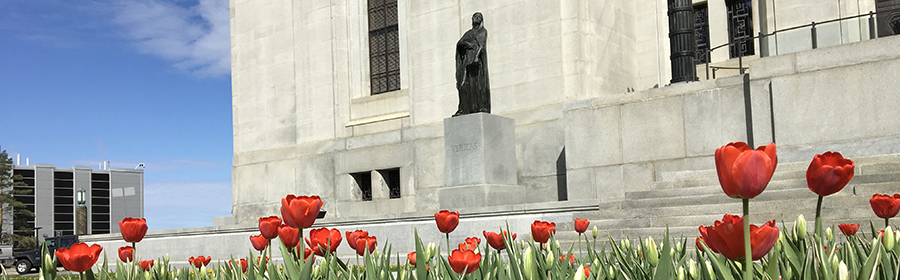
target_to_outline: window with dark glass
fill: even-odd
[[[695,21],[694,25],[696,33],[695,36],[697,45],[696,54],[695,56],[698,63],[705,63],[710,62],[710,56],[708,52],[710,48],[709,31],[708,8],[707,3],[702,3],[693,6],[694,10]]]
[[[727,0],[726,3],[727,8],[730,58],[735,58],[741,56],[754,55],[754,50],[752,18],[752,0]]]
[[[400,171],[399,167],[394,169],[378,170],[378,171],[383,178],[389,190],[389,199],[401,198],[400,181]]]
[[[356,182],[360,190],[363,201],[372,201],[372,191],[371,176],[371,172],[361,172],[357,173],[352,173],[350,174]]]
[[[400,70],[397,0],[368,0],[368,23],[370,55],[371,85],[371,94],[377,94],[401,89],[400,88]]]
[[[35,172],[32,170],[27,170],[15,169],[12,174],[22,176],[20,180],[16,179],[16,182],[21,182],[25,184],[24,186],[14,186],[14,188],[17,192],[13,196],[14,199],[25,204],[24,208],[32,213],[35,213],[35,200],[34,196],[35,180]],[[20,210],[13,213],[13,233],[25,236],[32,236],[35,225],[35,219],[33,215],[28,215]]]

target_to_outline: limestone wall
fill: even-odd
[[[625,191],[645,190],[668,172],[684,170],[715,169],[713,155],[716,148],[733,141],[748,141],[747,123],[741,75],[714,80],[680,84],[628,94],[565,103],[564,121],[569,193],[582,193],[582,198],[612,201],[622,198]],[[885,75],[900,70],[900,55],[894,49],[900,38],[888,37],[881,39],[758,59],[749,64],[753,137],[756,145],[763,145],[773,141],[778,145],[779,162],[808,161],[816,154],[831,150],[838,151],[851,158],[900,152],[900,128],[896,121],[900,116],[895,108],[900,104],[900,97],[896,94],[899,83]]]

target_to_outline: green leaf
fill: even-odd
[[[717,275],[716,279],[729,280],[734,280],[734,279],[730,270],[727,274],[724,270],[726,268],[712,251],[704,242],[700,242],[700,243],[704,250],[707,256],[707,258],[710,262],[712,264],[713,268]]]
[[[873,245],[869,255],[861,268],[857,278],[857,280],[867,280],[874,275],[876,268],[876,264],[878,263],[881,256],[881,242],[876,241]]]
[[[675,267],[674,267],[672,258],[669,253],[671,249],[671,246],[669,238],[669,231],[667,226],[664,236],[664,240],[662,249],[659,258],[659,262],[654,275],[653,276],[653,280],[660,280],[675,279],[676,277]]]

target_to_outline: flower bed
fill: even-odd
[[[450,244],[450,235],[460,223],[459,213],[443,210],[435,214],[436,229],[446,235],[445,243],[440,241],[423,242],[415,231],[416,251],[393,253],[389,244],[378,244],[378,238],[360,230],[342,233],[336,229],[311,229],[323,204],[319,197],[289,195],[282,199],[281,217],[274,216],[259,218],[259,234],[249,238],[251,251],[242,258],[214,261],[204,256],[190,257],[192,267],[176,269],[171,266],[167,256],[152,260],[138,260],[133,257],[147,230],[146,220],[127,218],[119,223],[123,239],[133,245],[119,248],[115,274],[110,273],[108,260],[98,261],[102,247],[78,243],[67,249],[60,249],[51,257],[44,247],[45,258],[40,275],[42,279],[57,279],[56,270],[57,257],[66,269],[77,272],[80,278],[92,280],[161,279],[216,279],[433,280],[450,280],[639,279],[709,280],[714,279],[900,279],[900,231],[893,231],[889,222],[900,210],[900,194],[888,195],[874,194],[869,201],[874,213],[884,220],[884,230],[872,223],[870,236],[859,232],[859,225],[841,224],[839,228],[846,238],[836,238],[833,227],[824,227],[820,217],[823,198],[841,190],[853,178],[854,162],[834,152],[815,155],[806,174],[809,189],[819,197],[813,234],[809,234],[804,217],[800,215],[792,228],[779,228],[773,220],[758,226],[749,224],[749,201],[764,191],[777,166],[776,145],[772,144],[754,149],[743,143],[731,143],[716,150],[715,157],[719,181],[726,196],[742,200],[743,216],[726,214],[710,226],[700,226],[697,238],[672,238],[664,231],[659,244],[651,236],[632,244],[630,239],[616,241],[610,237],[599,240],[596,225],[589,237],[587,233],[590,221],[579,219],[573,221],[580,240],[568,248],[562,248],[554,238],[556,224],[551,221],[533,221],[529,240],[516,240],[518,233],[483,231],[483,237],[469,237],[455,247]],[[355,266],[333,254],[344,241],[358,254]],[[273,250],[279,250],[285,258],[282,262],[270,261]],[[696,250],[687,249],[689,239],[694,239]]]

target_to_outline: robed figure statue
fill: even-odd
[[[458,111],[452,116],[456,116],[481,112],[490,113],[491,104],[486,43],[487,37],[487,31],[482,25],[483,21],[483,17],[481,13],[474,13],[472,20],[472,29],[467,31],[457,43],[455,56],[456,64],[456,86],[459,96],[459,100]]]

